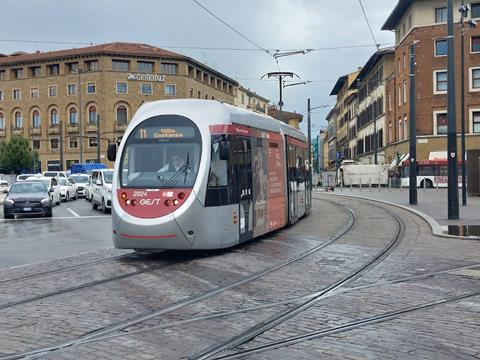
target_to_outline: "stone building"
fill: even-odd
[[[189,57],[152,46],[143,44],[118,42],[75,49],[48,52],[20,53],[0,56],[0,141],[8,140],[12,136],[18,135],[28,139],[32,147],[39,155],[39,170],[49,170],[68,169],[71,163],[100,161],[112,166],[104,156],[109,141],[115,141],[122,136],[132,116],[142,103],[161,99],[194,98],[214,100],[234,104],[238,82]],[[100,141],[97,140],[97,120],[99,124]],[[60,152],[63,139],[63,157]],[[101,146],[97,157],[97,145]]]
[[[235,104],[236,106],[247,109],[257,112],[261,113],[268,114],[269,100],[259,95],[253,91],[249,89],[247,89],[242,86],[238,86],[236,89]]]

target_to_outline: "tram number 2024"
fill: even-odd
[[[134,191],[133,193],[133,197],[145,197],[149,194],[145,191]]]

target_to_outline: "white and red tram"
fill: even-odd
[[[307,145],[305,135],[294,128],[267,116],[218,102],[205,100],[167,100],[144,104],[137,112],[128,127],[117,152],[114,144],[108,148],[108,157],[112,161],[116,158],[112,192],[112,216],[114,245],[118,248],[145,249],[209,249],[229,247],[291,224],[309,213],[311,205],[310,167],[307,160]]]

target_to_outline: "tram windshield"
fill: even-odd
[[[192,188],[197,175],[201,152],[201,137],[198,129],[192,121],[184,117],[176,115],[161,115],[146,120],[137,126],[129,136],[122,154],[120,177],[120,185],[125,188]]]

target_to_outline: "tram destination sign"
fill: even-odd
[[[174,126],[168,127],[163,127],[158,126],[154,127],[142,127],[137,129],[135,136],[136,139],[146,140],[159,139],[189,139],[194,138],[195,134],[194,129],[190,127],[178,127]]]
[[[159,74],[139,73],[129,73],[128,76],[128,80],[148,81],[160,82],[164,82],[165,80],[165,75]]]

